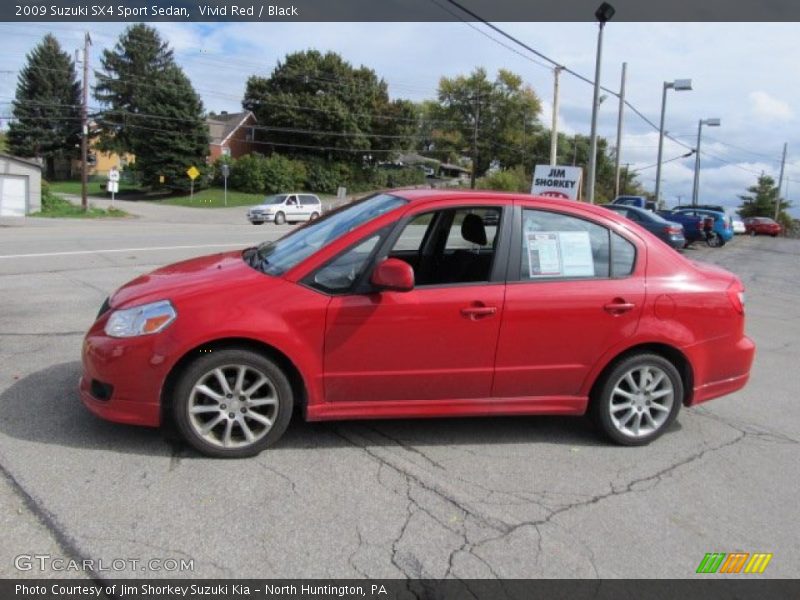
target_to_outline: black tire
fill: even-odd
[[[751,229],[750,234],[751,237],[755,237],[756,235],[756,231]]]
[[[638,353],[627,357],[618,363],[605,374],[595,387],[595,391],[590,401],[589,413],[596,426],[610,439],[620,445],[633,446],[640,446],[648,444],[662,435],[677,418],[683,399],[683,384],[678,370],[669,360],[658,354],[646,353]],[[671,386],[670,404],[667,411],[665,405],[658,401],[659,411],[652,412],[656,400],[645,400],[646,396],[639,399],[639,409],[633,406],[637,401],[631,400],[630,414],[626,412],[618,419],[611,414],[619,414],[627,408],[621,404],[614,404],[614,400],[619,398],[620,390],[618,386],[627,386],[626,375],[641,369],[649,369],[656,373],[664,373],[664,390],[667,385]],[[640,430],[636,423],[638,413],[638,423],[644,423],[644,412],[651,416],[651,421],[656,424],[651,415],[666,415],[656,417],[659,426],[635,436],[632,432],[625,433],[625,425],[630,423]],[[662,389],[659,381],[659,390]],[[635,382],[636,376],[632,375]]]
[[[273,361],[259,353],[244,349],[231,348],[202,354],[184,370],[175,387],[172,405],[174,420],[183,439],[200,453],[210,457],[223,458],[242,458],[256,455],[277,441],[285,431],[291,419],[294,401],[291,385],[283,372]],[[231,394],[226,394],[214,370],[220,370]],[[195,389],[202,382],[218,399]],[[190,415],[190,407],[208,409],[199,414]],[[216,422],[204,437],[199,429]],[[240,384],[235,379],[242,368],[245,373]],[[249,442],[245,434],[245,428],[255,440]],[[260,387],[254,387],[262,377],[267,379]],[[268,427],[264,422],[264,418],[272,422]],[[243,400],[246,393],[248,400]]]
[[[255,225],[262,225],[263,223],[263,221],[252,221],[252,224]]]
[[[778,234],[769,234],[772,235],[770,236],[774,238],[777,237]]]
[[[275,216],[274,223],[277,225],[281,225],[283,224],[287,221],[283,212],[278,212]]]
[[[717,233],[713,233],[706,238],[706,242],[708,246],[714,248],[721,247],[722,243],[721,242],[721,238]]]
[[[312,221],[317,219],[318,217],[319,219],[319,214],[316,212],[312,212],[309,218],[309,221]]]

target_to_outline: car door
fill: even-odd
[[[409,401],[465,400],[490,397],[495,354],[503,308],[505,256],[508,250],[507,233],[503,234],[502,203],[486,206],[443,206],[408,215],[395,229],[374,261],[389,257],[407,261],[413,267],[418,284],[409,292],[377,291],[367,288],[362,292],[334,296],[328,307],[325,338],[324,363],[325,398],[330,402]]]
[[[550,400],[576,396],[589,372],[606,351],[620,345],[636,331],[645,300],[645,245],[633,235],[624,237],[591,216],[571,211],[543,210],[524,204],[516,208],[512,230],[509,276],[498,347],[493,395],[497,397],[541,397]]]
[[[286,216],[286,221],[296,221],[302,219],[302,209],[298,195],[291,195],[285,200]]]

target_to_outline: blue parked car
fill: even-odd
[[[663,241],[675,249],[680,251],[687,243],[682,224],[666,220],[655,213],[641,208],[619,204],[603,204],[602,206],[619,214],[637,223],[658,237]]]
[[[723,246],[724,244],[732,239],[734,235],[732,221],[729,215],[721,212],[691,207],[678,207],[672,212],[687,215],[701,217],[706,219],[713,218],[713,225],[712,229],[718,239],[717,241],[719,246]],[[708,245],[713,245],[713,238]]]

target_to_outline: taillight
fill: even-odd
[[[745,290],[740,280],[737,280],[732,282],[727,289],[727,295],[734,309],[740,314],[744,315],[745,301]]]
[[[668,226],[663,230],[668,234],[677,234],[681,233],[683,229],[682,226]]]

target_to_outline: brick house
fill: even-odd
[[[228,113],[224,111],[219,114],[211,114],[207,119],[210,139],[209,150],[209,162],[213,162],[221,156],[228,156],[235,158],[251,153],[257,149],[253,139],[255,131],[251,128],[258,122],[252,112]]]

